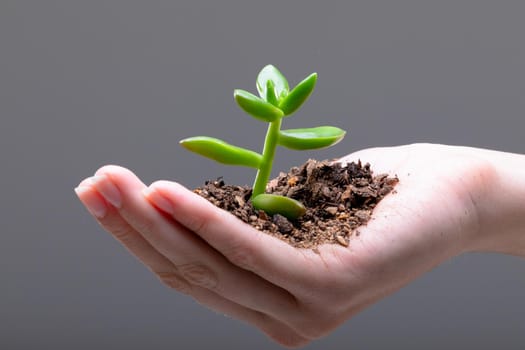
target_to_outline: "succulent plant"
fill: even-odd
[[[233,145],[219,139],[206,136],[199,136],[187,138],[180,141],[181,145],[191,151],[224,164],[252,167],[258,170],[254,181],[251,199],[252,204],[256,209],[264,211],[269,214],[280,214],[290,219],[294,219],[304,214],[306,210],[302,203],[289,197],[265,193],[266,187],[270,177],[277,145],[296,150],[308,150],[324,148],[334,145],[344,137],[346,132],[339,128],[332,126],[321,126],[309,128],[291,129],[281,129],[282,121],[298,110],[311,94],[315,87],[317,80],[317,73],[312,73],[290,90],[288,81],[280,71],[272,65],[266,65],[258,75],[256,83],[259,97],[247,91],[239,89],[234,90],[234,98],[238,105],[248,114],[254,118],[269,123],[262,153],[258,153],[251,150]]]

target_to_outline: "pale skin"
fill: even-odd
[[[366,149],[341,158],[340,162],[355,161],[371,162],[374,173],[387,173],[400,179],[395,191],[383,199],[375,209],[371,221],[350,239],[350,246],[322,245],[317,251],[298,249],[258,231],[226,212],[217,208],[182,185],[169,181],[159,181],[147,186],[129,170],[113,165],[101,167],[95,175],[82,181],[75,190],[80,199],[99,223],[169,287],[192,297],[205,306],[253,325],[280,344],[287,347],[299,347],[328,334],[358,312],[394,292],[448,259],[467,252],[497,252],[525,257],[525,155],[472,148],[429,144],[416,144],[398,147]]]

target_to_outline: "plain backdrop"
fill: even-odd
[[[301,112],[286,120],[286,128],[332,124],[348,130],[347,137],[335,147],[311,153],[282,150],[277,155],[274,171],[285,170],[310,158],[335,158],[362,148],[424,142],[466,145],[525,154],[525,1],[372,1],[217,1],[173,0],[44,1],[0,0],[0,223],[0,349],[279,349],[256,329],[209,310],[161,285],[154,276],[96,224],[74,195],[73,188],[103,164],[118,164],[130,168],[148,184],[158,179],[175,180],[191,188],[201,185],[205,180],[223,176],[227,183],[252,184],[253,170],[222,166],[181,149],[177,140],[204,133],[256,151],[261,148],[266,126],[242,113],[232,99],[234,87],[255,92],[255,77],[264,64],[275,64],[294,84],[315,70],[319,75],[318,87]],[[329,336],[311,344],[305,349],[523,349],[525,342],[525,259],[491,254],[471,254],[455,258],[354,317]]]

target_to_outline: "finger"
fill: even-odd
[[[158,193],[160,197],[166,200],[167,205],[158,206],[174,217],[180,223],[194,232],[216,249],[234,264],[242,268],[253,272],[267,280],[284,288],[295,294],[303,291],[314,284],[322,278],[320,265],[324,266],[317,255],[310,251],[297,249],[280,240],[274,238],[261,232],[246,224],[227,212],[218,208],[205,199],[174,182],[160,181],[153,184],[150,188]]]
[[[214,310],[255,326],[268,336],[282,345],[293,347],[306,344],[309,340],[301,336],[284,324],[260,312],[249,309],[226,299],[207,289],[200,287],[190,287],[187,282],[181,279],[177,274],[173,264],[167,259],[161,255],[119,215],[117,211],[109,205],[91,185],[91,179],[85,179],[75,190],[79,198],[90,210],[94,207],[99,208],[95,211],[101,215],[98,219],[99,223],[127,248],[133,254],[153,271],[168,286],[180,292],[189,293],[191,288],[191,295],[200,303]]]
[[[92,179],[87,179],[79,184],[75,191],[81,202],[85,204],[89,211],[98,214],[93,214],[101,226],[107,231],[129,251],[133,255],[147,267],[158,276],[161,281],[170,287],[186,294],[190,292],[190,287],[187,281],[181,278],[178,274],[173,263],[155,249],[136,231],[121,217],[117,210],[104,200],[104,199],[91,185]]]
[[[296,308],[295,298],[287,291],[278,287],[250,272],[239,268],[231,263],[198,236],[151,205],[141,192],[145,187],[135,175],[125,169],[113,166],[103,168],[98,174],[94,185],[100,193],[117,205],[120,213],[130,226],[138,232],[159,252],[173,263],[181,276],[192,285],[209,289],[226,298],[251,309],[257,310],[280,318],[284,315],[294,315]]]
[[[312,340],[303,336],[285,324],[263,313],[256,311],[250,309],[235,303],[216,294],[208,289],[200,287],[194,287],[192,295],[199,303],[220,313],[248,323],[255,326],[272,339],[282,345],[289,348],[304,346]]]

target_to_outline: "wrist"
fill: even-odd
[[[497,252],[525,257],[525,155],[485,150],[479,150],[478,155],[487,160],[492,169],[492,175],[480,190],[484,193],[482,200],[476,204],[478,220],[478,228],[473,237],[470,251]]]

